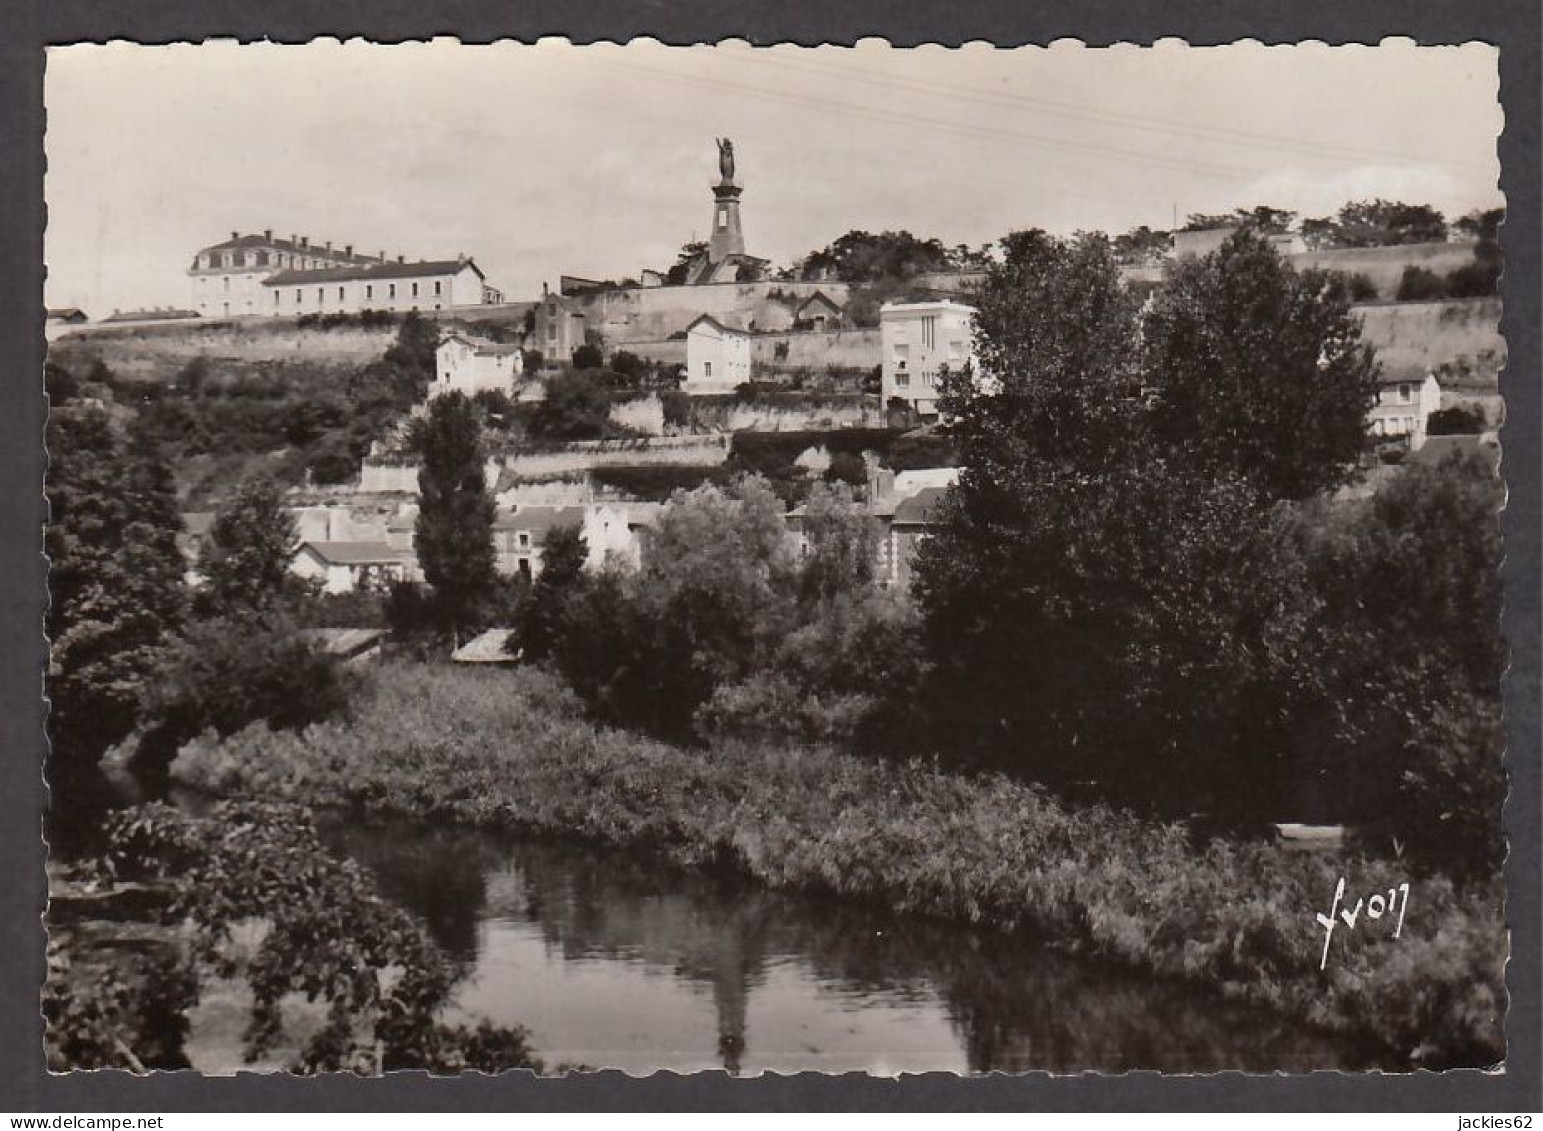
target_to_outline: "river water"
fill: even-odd
[[[1258,1072],[1371,1067],[1369,1059],[1352,1047],[1263,1010],[1222,1001],[1214,995],[1049,950],[1029,940],[827,899],[771,891],[735,878],[687,874],[629,854],[469,830],[394,823],[367,826],[331,822],[323,827],[329,844],[366,867],[383,894],[418,915],[438,942],[469,970],[455,997],[456,1018],[524,1025],[545,1064],[619,1068],[634,1073],[722,1068],[745,1074],[763,1071],[980,1072],[999,1070],[1207,1072],[1231,1068]],[[244,1013],[238,993],[206,993],[188,1040],[190,1059],[202,1071],[237,1071]],[[89,834],[55,829],[55,850],[68,856],[89,847]]]

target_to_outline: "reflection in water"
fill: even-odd
[[[1029,941],[822,899],[773,892],[729,878],[687,875],[619,854],[456,830],[336,826],[328,837],[372,871],[383,893],[421,915],[438,942],[468,964],[458,1001],[467,1013],[527,1026],[549,1065],[564,1062],[645,1072],[656,1068],[749,1070],[1047,1070],[1286,1071],[1371,1066],[1350,1047],[1264,1012],[1222,1002],[1207,994],[1044,950]]]

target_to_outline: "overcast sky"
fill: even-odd
[[[1321,216],[1347,200],[1376,196],[1433,203],[1451,215],[1500,204],[1496,137],[1501,127],[1496,50],[1484,45],[1426,48],[1392,39],[1379,46],[1116,47],[894,49],[877,40],[853,48],[616,46],[315,43],[309,45],[77,46],[49,49],[46,82],[47,305],[79,305],[98,318],[117,308],[188,304],[186,266],[199,247],[263,228],[419,259],[470,254],[511,298],[531,297],[561,273],[616,278],[670,265],[683,241],[708,234],[719,135],[735,141],[747,250],[783,265],[851,229],[905,229],[953,244],[993,241],[1012,229],[1170,227],[1174,216],[1265,203]]]

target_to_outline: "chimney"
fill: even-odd
[[[301,249],[307,249],[309,246],[309,240],[307,236],[302,236],[299,241]]]
[[[264,229],[264,240],[271,243],[273,238],[273,229]]]
[[[352,258],[353,254],[353,245],[345,245],[344,253],[346,257]]]
[[[397,257],[398,264],[405,263],[405,255],[399,254]]]
[[[292,247],[297,245],[297,236],[292,232],[289,237],[289,242]]]
[[[329,255],[332,251],[332,241],[328,240],[325,243],[325,250]]]
[[[231,239],[235,240],[239,239],[239,232],[234,230],[231,233]]]
[[[387,261],[387,256],[384,249],[380,249],[377,258],[379,262],[384,263]]]

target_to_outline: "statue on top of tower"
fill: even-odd
[[[719,151],[719,162],[720,172],[725,183],[733,183],[735,175],[735,166],[733,144],[729,138],[716,139]]]

